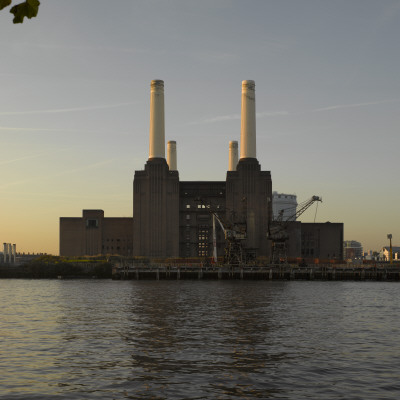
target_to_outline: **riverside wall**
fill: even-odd
[[[288,265],[246,266],[240,267],[191,265],[187,266],[179,265],[180,266],[168,265],[128,266],[113,269],[113,279],[154,280],[173,280],[196,279],[223,280],[231,279],[238,280],[242,279],[253,280],[351,280],[363,281],[365,280],[374,281],[400,281],[400,265],[387,265],[365,266],[344,264],[335,266],[318,264],[303,267]]]

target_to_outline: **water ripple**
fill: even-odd
[[[81,280],[66,281],[0,280],[1,315],[0,320],[0,399],[295,399],[396,399],[400,397],[399,370],[400,297],[397,284],[384,282],[217,282],[195,281],[167,282],[128,281],[124,282]]]

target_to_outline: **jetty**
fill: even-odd
[[[317,264],[305,266],[289,265],[271,265],[261,266],[223,266],[183,265],[129,265],[113,267],[112,279],[131,280],[240,280],[314,280],[337,281],[353,280],[354,281],[400,281],[400,265],[381,264],[379,265],[355,265],[351,264],[329,265]]]

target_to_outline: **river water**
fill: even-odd
[[[0,399],[374,399],[400,399],[400,287],[398,283],[380,282],[226,281],[119,281],[97,280],[0,280]]]

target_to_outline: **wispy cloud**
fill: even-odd
[[[188,124],[190,125],[207,124],[212,123],[228,121],[235,120],[240,120],[241,116],[239,113],[235,113],[237,114],[232,114],[217,116],[211,118],[207,118],[199,121],[195,121]],[[278,116],[289,115],[289,111],[263,111],[265,112],[260,112],[256,113],[256,117],[258,118],[271,117]]]
[[[25,156],[7,160],[2,160],[0,161],[0,165],[4,165],[9,164],[20,161],[24,161],[24,160],[37,158],[45,156],[48,156],[49,152],[48,151],[46,152],[42,152]],[[69,150],[70,148],[69,146],[68,148],[64,148],[59,150],[52,150],[52,154],[53,154]]]
[[[52,128],[43,128],[27,127],[29,128],[24,127],[0,126],[0,131],[19,132],[50,132],[54,133],[56,132],[63,133],[61,132],[68,133],[78,133],[97,134],[110,133],[110,131],[90,130],[74,129]],[[120,132],[112,131],[113,136],[118,135],[131,135],[133,132],[125,131],[118,131]]]
[[[261,118],[266,117],[283,116],[291,114],[287,111],[265,111],[267,112],[262,112],[256,113],[256,117],[257,117]]]
[[[112,158],[110,159],[95,163],[86,165],[79,168],[75,168],[67,170],[54,174],[37,176],[36,178],[32,179],[33,178],[6,183],[0,186],[0,191],[7,188],[13,186],[30,183],[41,181],[51,178],[56,178],[67,175],[73,174],[91,169],[95,169],[103,166],[109,164],[116,159]]]
[[[346,104],[341,104],[330,106],[310,110],[310,112],[314,112],[329,111],[340,109],[354,108],[368,106],[373,105],[377,105],[389,103],[399,102],[400,100],[400,99],[388,99],[390,100],[386,100],[371,102],[358,103]]]
[[[86,200],[98,200],[99,196],[96,192],[95,194],[81,193],[76,193],[76,194],[68,192],[52,192],[38,191],[34,192],[22,191],[12,191],[8,190],[6,191],[0,191],[0,193],[8,195],[13,197],[18,196],[18,198],[38,198],[42,197],[49,198],[49,197],[54,198],[75,199]],[[109,199],[126,199],[126,195],[124,193],[108,191],[103,193],[102,194],[102,200]]]
[[[342,109],[346,109],[363,107],[383,104],[399,102],[400,99],[389,99],[385,100],[376,101],[357,103],[343,104],[339,104],[297,112],[290,112],[285,110],[269,111],[257,112],[256,115],[257,118],[273,117],[282,116],[289,116],[304,115],[304,114],[338,110]],[[229,121],[236,120],[240,120],[241,116],[239,113],[233,114],[221,115],[196,121],[191,122],[186,125],[194,125],[209,124]]]
[[[121,103],[105,105],[91,106],[71,108],[51,109],[37,110],[15,111],[0,112],[0,116],[13,115],[21,115],[44,114],[64,113],[73,112],[77,112],[107,109],[133,105],[137,102],[127,102],[125,103]]]
[[[203,123],[205,124],[210,123],[219,122],[223,121],[236,120],[240,119],[240,114],[232,114],[228,115],[225,115],[208,118],[198,122],[196,122],[200,124]]]

